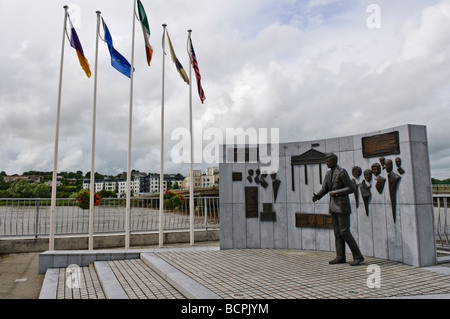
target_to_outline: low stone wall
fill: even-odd
[[[49,238],[25,238],[23,239],[0,239],[0,254],[39,252],[47,251],[49,247]],[[79,236],[75,237],[55,237],[55,250],[84,250],[88,249],[88,236]],[[125,246],[125,234],[118,234],[116,235],[97,235],[93,237],[94,241],[94,249],[99,249],[122,248]],[[159,233],[137,233],[130,236],[130,247],[150,246],[159,244]],[[190,235],[189,231],[164,232],[164,244],[185,243],[190,242]],[[195,242],[212,241],[219,241],[219,229],[216,230],[199,230],[194,232],[194,238]]]

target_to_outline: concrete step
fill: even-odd
[[[106,298],[97,270],[93,266],[81,267],[70,266],[66,268],[50,268],[46,271],[43,284],[40,292],[39,299],[106,299]]]
[[[194,248],[170,248],[143,250],[136,252],[123,254],[123,259],[116,253],[111,254],[112,258],[105,258],[105,252],[92,252],[88,259],[93,263],[82,266],[74,264],[56,268],[46,268],[45,277],[39,299],[183,299],[187,298],[192,299],[220,299],[217,295],[160,258],[154,253],[162,251],[196,249],[218,249],[218,247],[196,247]],[[56,264],[60,264],[62,260],[72,260],[74,252],[69,252],[67,257],[62,252],[58,252]]]
[[[221,299],[218,295],[183,273],[153,253],[143,253],[141,256],[141,260],[151,269],[167,282],[180,292],[184,296],[189,299]]]
[[[99,262],[95,264],[105,292],[109,299],[185,299],[184,295],[182,294],[162,277],[153,270],[141,259],[134,259],[132,260],[117,260],[106,262]]]

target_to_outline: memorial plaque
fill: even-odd
[[[364,158],[378,157],[382,156],[400,154],[399,131],[394,131],[394,132],[372,136],[362,137],[362,152]]]
[[[263,203],[263,212],[261,212],[260,219],[262,221],[276,221],[276,213],[271,210],[273,210],[272,205],[272,203]]]
[[[235,181],[242,181],[242,173],[240,172],[233,172],[232,175],[232,180]]]
[[[316,214],[316,227],[321,228],[332,228],[332,217],[329,215]]]
[[[315,227],[316,222],[315,221],[315,216],[314,214],[310,214],[296,213],[296,227]]]
[[[332,217],[329,215],[317,214],[297,213],[295,214],[296,222],[296,227],[321,228],[332,228]]]
[[[263,221],[276,221],[276,213],[274,212],[261,212],[260,220]]]
[[[245,202],[246,214],[246,218],[257,218],[258,216],[258,187],[245,187]]]

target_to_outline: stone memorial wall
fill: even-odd
[[[312,195],[320,190],[323,179],[328,169],[325,163],[325,154],[334,152],[338,157],[338,166],[346,169],[355,186],[355,192],[349,195],[351,203],[351,230],[363,254],[421,267],[436,264],[436,253],[431,183],[426,127],[417,125],[406,125],[364,134],[322,140],[265,145],[270,151],[261,152],[261,146],[236,146],[224,145],[220,167],[220,249],[249,249],[280,248],[335,251],[334,238],[329,210],[329,195],[316,202],[312,202]],[[277,164],[277,171],[268,171],[268,158]]]

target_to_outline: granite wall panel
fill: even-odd
[[[429,159],[426,127],[418,125],[405,125],[397,127],[350,136],[311,141],[283,143],[269,145],[270,153],[265,151],[259,162],[246,162],[243,157],[237,162],[226,162],[224,154],[234,152],[234,146],[223,146],[222,155],[223,161],[220,165],[220,205],[221,249],[231,249],[286,248],[295,249],[334,250],[334,237],[332,229],[297,227],[295,221],[295,213],[328,214],[328,195],[313,204],[311,197],[322,188],[321,184],[328,169],[325,163],[317,163],[291,166],[291,157],[300,155],[312,149],[324,153],[334,152],[338,157],[338,165],[347,170],[350,176],[356,183],[358,191],[358,205],[354,194],[350,195],[352,211],[351,218],[351,230],[364,255],[397,261],[417,266],[427,266],[436,264],[436,256]],[[356,177],[352,176],[352,167],[359,166],[363,172],[375,163],[381,163],[380,157],[372,157],[364,158],[362,152],[362,138],[398,131],[400,154],[390,154],[383,156],[385,160],[393,160],[393,172],[401,177],[395,194],[396,206],[393,213],[387,170],[382,167],[380,176],[386,180],[381,193],[376,190],[377,179],[373,175],[370,182],[366,182],[363,175]],[[246,218],[245,209],[245,188],[249,186],[258,186],[258,218]],[[280,182],[276,201],[274,197],[271,171],[264,171],[271,156],[277,156],[278,168],[276,177]],[[261,220],[260,215],[264,203],[271,203],[277,220],[271,221]],[[363,182],[369,184],[368,213],[359,186]],[[257,168],[268,174],[265,179],[267,183],[267,188],[255,181]],[[232,172],[242,172],[242,181],[232,181]],[[401,173],[394,161],[397,157],[401,158]],[[249,168],[255,173],[249,181],[248,177]]]

